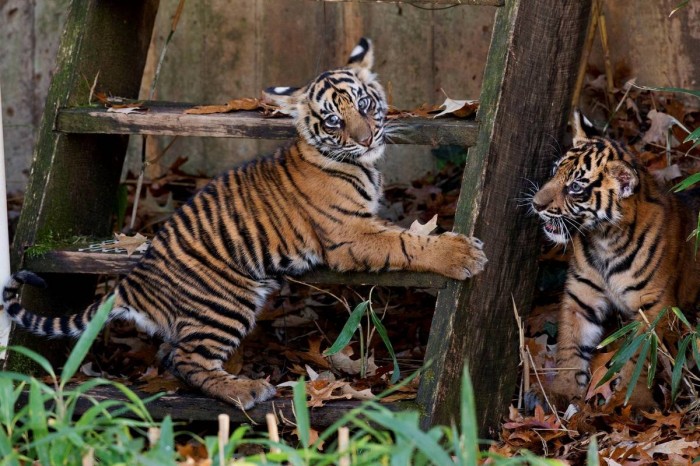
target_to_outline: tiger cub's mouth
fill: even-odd
[[[561,226],[561,224],[552,220],[545,220],[544,223],[544,228],[546,232],[551,234],[558,235],[563,233]]]

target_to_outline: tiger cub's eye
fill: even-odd
[[[576,181],[569,186],[568,190],[569,194],[579,194],[583,192],[584,188],[584,187],[580,182]]]
[[[335,128],[339,127],[341,123],[341,118],[336,115],[331,115],[327,117],[326,117],[323,124],[328,128]]]
[[[364,112],[365,111],[370,107],[370,98],[368,97],[363,97],[363,98],[359,100],[357,104],[359,110]]]

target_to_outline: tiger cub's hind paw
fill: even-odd
[[[449,232],[440,235],[442,240],[448,243],[448,253],[446,258],[444,274],[454,279],[461,280],[471,277],[483,271],[488,260],[483,250],[483,242],[477,238],[473,237],[469,237],[457,233]]]

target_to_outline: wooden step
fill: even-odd
[[[233,406],[198,393],[187,393],[167,394],[146,404],[148,411],[155,420],[160,420],[169,415],[174,421],[206,421],[217,422],[218,414],[229,414],[232,424],[247,424],[256,423],[263,426],[267,423],[264,416],[268,413],[275,413],[282,424],[284,419],[294,422],[295,418],[291,398],[276,398],[259,404],[245,413]],[[310,423],[312,427],[328,427],[349,411],[361,405],[362,402],[353,400],[337,400],[327,402],[322,408],[310,408]],[[105,385],[90,390],[85,395],[90,398],[82,397],[77,403],[74,416],[78,417],[95,405],[89,399],[99,402],[110,400],[126,400],[125,395],[116,388]],[[405,409],[417,409],[417,405],[411,400],[384,404],[385,407],[393,411]],[[147,399],[153,395],[129,387],[142,399]],[[19,402],[24,406],[28,400],[28,395],[25,391]],[[75,388],[69,384],[67,390]],[[124,413],[128,417],[134,414]]]
[[[184,110],[195,104],[160,102],[149,102],[145,104],[147,111],[127,114],[110,112],[105,108],[91,107],[72,107],[59,110],[55,129],[65,133],[88,134],[132,134],[170,136],[185,136],[272,139],[291,139],[296,133],[290,117],[264,117],[261,113],[248,111],[201,115],[185,114]],[[441,117],[437,119],[421,118],[402,118],[391,122],[402,127],[400,132],[393,134],[391,142],[397,144],[447,145],[458,145],[469,147],[475,145],[478,126],[474,120],[461,119],[450,117]]]
[[[128,273],[142,257],[139,253],[129,256],[125,253],[78,251],[85,246],[74,245],[69,248],[53,250],[39,256],[31,255],[25,255],[23,268],[39,273],[62,273],[123,275]],[[323,284],[368,285],[392,286],[444,289],[449,279],[438,274],[398,271],[379,273],[363,272],[341,273],[325,269],[320,269],[304,275],[296,279],[309,283]]]
[[[460,5],[489,6],[502,6],[505,4],[505,0],[319,0],[322,1],[332,3],[332,2],[375,3],[397,3],[420,4]]]

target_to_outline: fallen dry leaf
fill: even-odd
[[[435,118],[446,115],[451,115],[460,118],[465,118],[470,116],[475,113],[478,107],[479,103],[477,100],[457,100],[449,98],[443,89],[446,99],[440,107],[443,110],[432,118]]]
[[[350,356],[352,355],[352,351],[346,351],[345,349],[337,353],[326,357],[330,362],[332,367],[345,373],[350,375],[359,374],[361,371],[363,364],[362,359],[353,360]],[[372,355],[367,358],[365,370],[368,376],[374,375],[378,368],[374,361],[374,356]]]
[[[669,129],[674,125],[678,125],[683,128],[682,123],[672,116],[662,112],[653,109],[648,112],[647,117],[651,121],[651,126],[644,135],[642,139],[645,143],[654,143],[665,144]],[[677,145],[679,141],[675,141],[673,145]]]
[[[696,448],[700,445],[698,441],[689,441],[682,439],[677,439],[666,442],[658,444],[650,448],[645,450],[649,455],[658,454],[664,454],[668,455],[675,454],[682,454],[684,449],[692,448]]]
[[[240,99],[235,99],[229,100],[225,105],[212,105],[198,106],[185,110],[185,114],[202,114],[225,113],[236,111],[251,110],[255,110],[262,107],[262,104],[260,100],[255,98],[242,98]]]
[[[429,221],[422,225],[417,219],[412,223],[408,231],[415,234],[420,235],[428,235],[432,232],[437,228],[437,214],[435,214]]]
[[[322,407],[328,401],[338,399],[350,399],[351,395],[344,394],[338,395],[333,395],[333,391],[342,387],[348,384],[348,382],[344,381],[315,380],[306,383],[306,387],[309,398],[307,402],[307,407]]]
[[[147,238],[139,233],[137,233],[133,236],[128,236],[124,234],[115,234],[115,242],[111,246],[115,249],[125,249],[129,257],[136,252],[144,253],[149,244]]]

